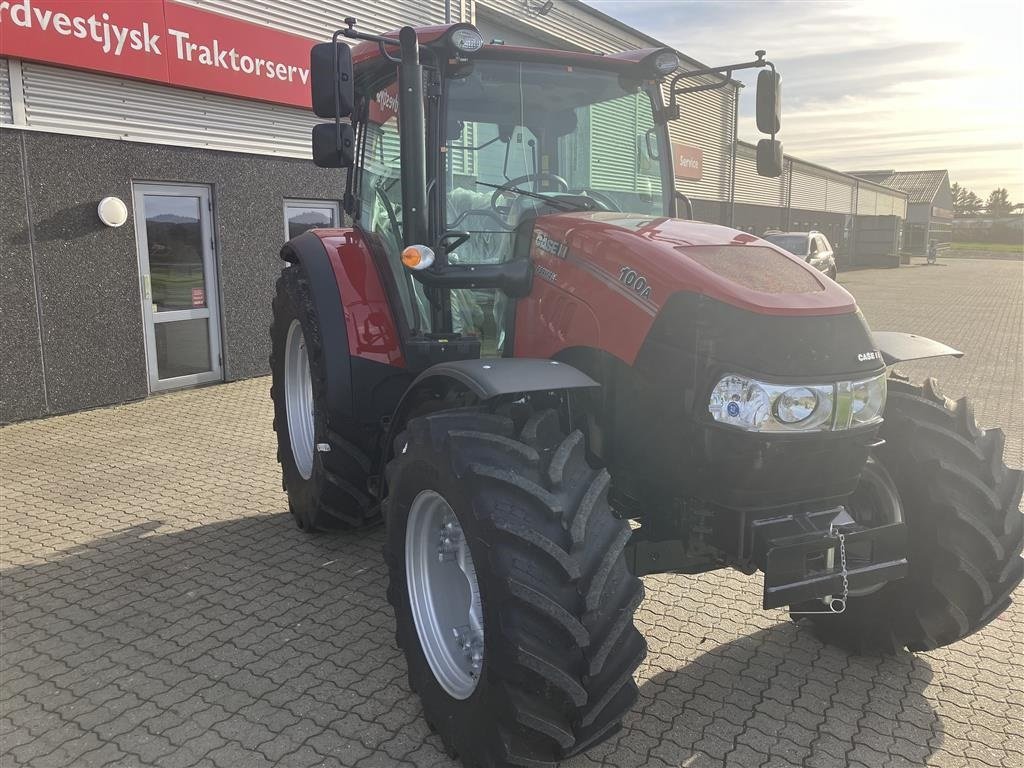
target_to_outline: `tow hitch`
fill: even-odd
[[[903,578],[907,571],[905,524],[901,522],[868,527],[858,524],[841,505],[830,509],[809,513],[798,513],[751,522],[753,560],[765,573],[763,603],[765,609],[820,601],[820,610],[813,605],[797,613],[842,613],[849,596],[872,591],[886,582]]]

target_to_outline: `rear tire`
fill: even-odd
[[[1019,511],[1024,473],[1006,468],[1002,460],[1004,437],[1000,429],[980,430],[976,424],[970,403],[964,398],[954,402],[941,396],[933,378],[918,388],[898,379],[890,379],[888,400],[881,435],[886,441],[874,455],[893,478],[901,500],[908,529],[908,577],[888,584],[874,594],[850,599],[844,614],[807,616],[822,640],[858,653],[889,654],[902,650],[927,651],[952,643],[981,629],[1009,606],[1012,592],[1024,576],[1024,561],[1020,557],[1024,535],[1024,518]]]
[[[343,438],[328,424],[325,380],[319,318],[312,300],[307,275],[301,263],[284,268],[277,281],[273,307],[270,366],[272,373],[271,397],[274,405],[274,423],[278,444],[277,456],[282,469],[282,486],[287,493],[290,511],[298,527],[305,532],[360,528],[379,522],[378,509],[365,489],[371,461],[363,452]],[[302,370],[301,357],[306,359],[306,379],[298,382],[309,386],[309,396],[296,398],[296,372]],[[295,358],[295,344],[302,344],[301,356]],[[302,445],[293,445],[293,439],[302,440]],[[337,354],[348,354],[348,350],[339,350]],[[289,379],[293,395],[289,397]],[[289,422],[289,409],[294,419]],[[312,414],[304,413],[311,406]]]
[[[612,516],[607,500],[608,473],[587,463],[584,436],[577,430],[566,436],[553,409],[533,414],[517,429],[512,419],[475,408],[461,408],[412,419],[396,441],[396,457],[387,467],[389,495],[384,503],[388,530],[386,552],[390,576],[388,597],[395,609],[397,642],[405,650],[411,687],[419,693],[428,724],[438,732],[450,756],[461,756],[466,766],[550,765],[606,739],[616,731],[638,695],[633,673],[646,654],[646,643],[633,624],[633,615],[643,597],[643,584],[628,571],[622,551],[630,535],[629,524]],[[441,495],[455,514],[471,553],[483,609],[483,657],[478,678],[465,698],[455,698],[444,690],[426,657],[410,599],[406,543],[409,512],[426,491]]]

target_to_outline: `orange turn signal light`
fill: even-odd
[[[429,247],[422,245],[412,245],[405,248],[401,254],[401,259],[404,265],[409,269],[418,270],[424,269],[432,265],[434,261],[434,252]]]

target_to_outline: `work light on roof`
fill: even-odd
[[[656,55],[652,63],[656,72],[661,75],[667,75],[675,71],[680,65],[680,61],[678,55],[671,51],[664,51]]]
[[[451,33],[450,40],[452,47],[457,51],[464,53],[474,53],[480,50],[483,45],[483,39],[480,33],[476,29],[470,28],[461,28],[455,30]]]

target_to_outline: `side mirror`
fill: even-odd
[[[312,132],[312,142],[313,160],[316,166],[326,168],[351,168],[354,164],[355,146],[354,131],[351,124],[345,123],[338,124],[333,123],[321,123],[314,126]]]
[[[757,171],[759,175],[767,177],[781,177],[783,166],[783,148],[780,141],[769,139],[762,139],[757,143],[756,159]]]
[[[354,106],[353,67],[351,51],[348,44],[340,43],[319,43],[312,47],[310,58],[310,75],[313,112],[320,118],[332,119],[350,116]]]
[[[774,134],[779,132],[781,124],[781,76],[773,70],[764,69],[758,74],[756,92],[756,122],[759,132],[767,134]]]

